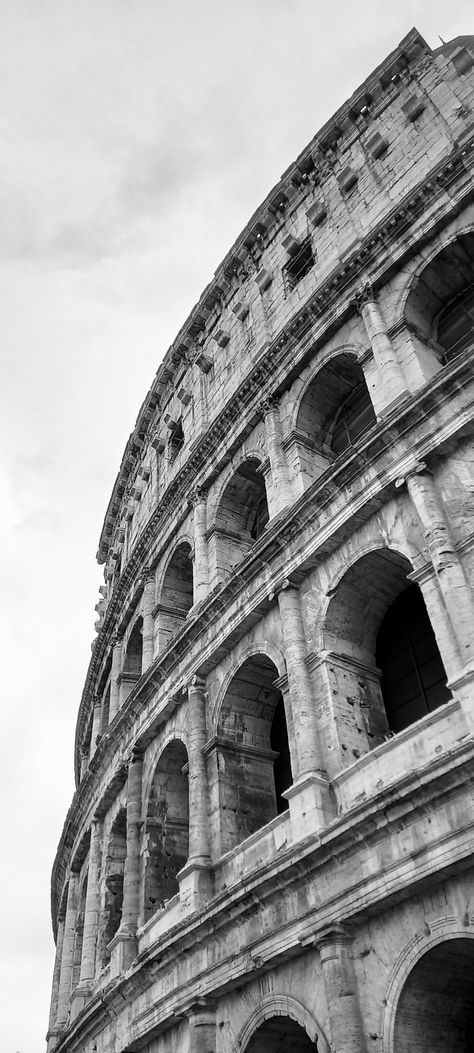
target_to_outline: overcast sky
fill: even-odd
[[[0,488],[2,499],[0,559],[3,704],[0,785],[2,810],[0,995],[2,1006],[0,1053],[39,1053],[47,1027],[54,950],[49,915],[49,876],[61,828],[73,791],[73,745],[75,720],[94,635],[95,605],[103,574],[94,561],[101,525],[124,446],[158,363],[223,256],[262,198],[322,124],[415,24],[432,46],[474,30],[471,0],[398,0],[394,3],[300,0],[0,0],[0,135],[3,141],[0,195],[1,399]]]

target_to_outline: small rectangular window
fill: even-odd
[[[314,266],[315,260],[310,239],[308,238],[293,252],[284,268],[284,273],[286,284],[291,291],[299,282],[311,269]]]

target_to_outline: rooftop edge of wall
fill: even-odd
[[[106,512],[100,536],[97,557],[99,563],[105,562],[129,476],[142,449],[145,435],[159,405],[161,394],[170,375],[174,374],[185,357],[190,344],[194,344],[199,333],[203,331],[209,308],[230,285],[229,279],[239,261],[239,254],[248,253],[250,239],[256,240],[259,227],[268,231],[272,207],[281,195],[303,175],[310,165],[314,166],[313,151],[323,155],[326,150],[341,142],[348,133],[349,126],[353,127],[353,117],[367,107],[368,99],[386,90],[400,71],[416,64],[422,56],[450,52],[461,42],[472,38],[459,37],[433,51],[415,26],[319,130],[284,173],[254,213],[216,270],[211,281],[205,288],[198,302],[193,308],[159,366],[153,382],[141,407],[133,431],[128,439]]]

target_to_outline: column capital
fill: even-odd
[[[285,592],[289,593],[293,591],[299,593],[300,584],[290,575],[274,585],[269,594],[269,599],[272,600]]]
[[[279,410],[280,404],[280,398],[276,395],[267,395],[260,401],[259,405],[260,413],[264,417],[271,413]]]
[[[140,584],[144,587],[148,584],[155,583],[155,570],[147,566],[143,568],[143,569],[140,575]]]
[[[127,755],[125,759],[125,762],[128,767],[130,767],[134,764],[139,763],[143,761],[144,754],[142,749],[138,746],[134,746]]]
[[[207,490],[203,487],[195,487],[188,495],[188,505],[193,508],[197,505],[201,503],[205,503],[207,499]]]
[[[422,473],[432,474],[424,461],[419,462],[415,461],[410,467],[403,472],[403,475],[398,476],[395,481],[395,487],[398,489],[402,488],[407,482],[411,478],[415,477]]]
[[[364,307],[369,303],[373,303],[377,302],[377,295],[371,283],[366,283],[357,290],[352,301],[352,304],[360,315]]]
[[[176,1010],[177,1014],[189,1017],[195,1016],[204,1013],[214,1012],[217,1006],[217,1000],[211,997],[205,996],[195,996],[185,1000],[181,1003],[177,1003]]]
[[[123,632],[118,631],[120,630],[115,630],[112,634],[111,638],[111,642],[114,647],[118,644],[122,645],[123,641]]]
[[[190,688],[199,691],[205,691],[207,684],[206,679],[199,676],[195,674],[191,676],[184,686],[182,691],[188,691]]]

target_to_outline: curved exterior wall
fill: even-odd
[[[127,446],[104,522],[97,558],[106,567],[95,642],[78,716],[75,759],[77,787],[55,860],[52,885],[53,924],[57,946],[47,1047],[61,1051],[234,1052],[284,1048],[344,1051],[448,1048],[453,1034],[468,1034],[471,1005],[463,978],[473,971],[472,786],[474,711],[473,387],[471,342],[440,339],[457,311],[468,318],[474,271],[474,39],[461,37],[433,52],[414,29],[292,163],[245,228],[164,358]],[[385,614],[410,585],[421,592],[448,688],[425,684],[428,713],[391,717],[378,661]],[[456,1012],[436,989],[439,960],[457,994]]]

